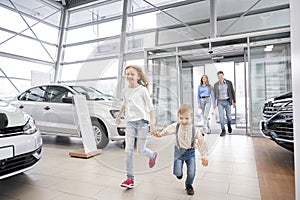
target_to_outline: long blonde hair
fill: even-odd
[[[130,65],[126,67],[124,71],[125,71],[126,74],[126,70],[131,68],[132,69],[133,69],[137,71],[138,75],[141,78],[138,80],[138,84],[143,86],[147,88],[148,88],[148,79],[140,66],[134,65]]]

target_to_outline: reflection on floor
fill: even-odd
[[[244,200],[267,199],[294,199],[292,198],[273,198],[271,188],[267,188],[268,181],[279,180],[282,176],[292,178],[293,172],[290,154],[266,139],[262,138],[254,138],[238,135],[227,135],[221,138],[215,135],[209,136],[217,138],[215,143],[209,156],[210,163],[208,167],[202,167],[199,154],[197,154],[197,174],[194,185],[195,196],[187,196],[184,190],[184,179],[179,181],[172,174],[173,148],[174,137],[170,136],[159,138],[149,138],[149,148],[157,150],[159,154],[157,165],[152,169],[147,168],[148,160],[136,154],[134,160],[136,176],[135,188],[131,190],[126,190],[120,187],[120,183],[125,179],[125,154],[121,142],[111,142],[108,147],[104,149],[102,154],[89,159],[72,158],[68,156],[69,152],[82,147],[81,140],[58,137],[43,137],[44,141],[43,157],[40,163],[33,169],[25,173],[0,181],[0,200],[20,199],[29,200],[62,200],[117,199],[170,200],[181,199],[222,200]],[[280,160],[273,160],[281,167],[269,166],[269,162],[272,158],[273,151],[277,156],[284,152],[284,156],[289,155],[283,164]],[[260,172],[261,168],[270,168],[274,170],[268,173]],[[285,179],[284,184],[292,187],[291,179]],[[268,149],[263,147],[271,143]],[[256,162],[255,155],[260,162]]]
[[[294,154],[291,152],[280,147],[275,143],[268,140],[264,140],[260,138],[253,138],[257,168],[261,193],[261,198],[268,200],[268,199],[293,200],[295,199],[295,190],[294,167]]]

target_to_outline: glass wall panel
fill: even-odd
[[[145,29],[158,28],[175,25],[180,25],[184,26],[183,23],[195,22],[200,21],[205,19],[208,20],[209,18],[209,12],[208,5],[205,0],[197,3],[189,4],[184,6],[180,6],[164,10],[164,12],[159,11],[138,15],[132,16],[134,17],[129,17],[128,22],[128,30],[133,31]],[[203,12],[198,12],[199,10],[203,10]],[[144,22],[147,21],[147,23]]]
[[[67,44],[79,42],[90,40],[107,37],[112,36],[119,35],[121,31],[121,20],[116,20],[105,23],[98,24],[72,30],[67,31],[67,40],[66,42]]]
[[[238,18],[234,18],[227,20],[218,21],[218,35],[222,36],[226,35],[242,33],[263,30],[272,29],[282,27],[288,27],[289,25],[289,9],[283,9],[285,10],[280,10],[272,12],[268,12],[261,14],[246,16],[242,18],[240,18],[237,22],[233,22]]]
[[[28,62],[20,60],[2,57],[0,57],[0,61],[1,65],[0,67],[5,73],[8,77],[23,78],[31,80],[31,71],[36,71],[53,74],[54,72],[54,70],[52,66],[39,64],[38,63]]]
[[[12,39],[0,45],[0,51],[12,54],[19,55],[32,58],[53,62],[55,58],[54,56],[55,56],[56,49],[51,49],[49,45],[44,45],[44,46],[50,54],[50,56],[43,47],[40,42],[20,36],[17,36]],[[27,49],[30,47],[30,50]]]
[[[58,11],[58,12],[55,10],[53,10],[48,7],[44,7],[44,9],[49,9],[49,11],[45,12],[46,11],[42,10],[40,16],[37,18],[41,19],[45,20],[44,21],[49,23],[57,27],[59,27],[60,23],[61,15],[61,10]]]
[[[203,123],[201,120],[201,111],[198,107],[198,101],[197,97],[198,93],[198,87],[200,84],[201,77],[206,73],[204,73],[205,67],[203,66],[194,66],[193,69],[192,73],[193,75],[193,83],[192,81],[193,89],[193,95],[194,97],[192,101],[192,104],[194,108],[194,123],[196,126],[200,126],[202,122],[203,125]],[[211,82],[210,84],[212,84]]]
[[[125,66],[133,65],[144,66],[144,59],[130,60],[129,59],[124,61],[125,63],[124,67]]]
[[[252,6],[256,3],[257,3],[257,0],[249,0],[245,1],[233,0],[223,0],[217,2],[217,6],[218,16],[220,16],[238,13],[244,12],[248,10]],[[257,4],[251,9],[252,11],[255,10],[275,6],[287,4],[289,3],[289,0],[263,0],[265,1],[261,1]]]
[[[7,32],[5,32],[0,30],[0,44],[6,40],[14,36],[15,35]]]
[[[22,14],[22,18],[17,11],[12,11],[7,9],[3,7],[0,7],[1,15],[6,16],[0,18],[0,27],[6,29],[10,31],[16,32],[16,34],[9,33],[4,30],[1,31],[0,42],[0,51],[7,53],[50,62],[54,62],[56,58],[57,48],[58,47],[53,44],[57,44],[58,40],[58,28],[55,28],[39,20],[51,15],[53,17],[55,12],[56,16],[60,15],[60,10],[45,4],[35,1],[27,1],[28,6],[32,6],[29,11],[25,5],[24,7],[22,2],[14,1],[17,7],[19,7],[21,11],[27,14],[32,15],[32,18]],[[28,36],[33,39],[30,39],[23,36]],[[31,26],[32,32],[29,28],[28,25]],[[54,45],[45,44],[47,43],[51,43]],[[30,51],[27,49],[30,48]]]
[[[71,81],[76,80],[76,78],[78,75],[82,65],[82,63],[78,63],[80,64],[74,64],[62,65],[61,68],[61,73],[59,82],[60,81]]]
[[[104,92],[112,95],[116,95],[117,81],[118,68],[118,64],[119,60],[117,59],[111,59],[101,60],[92,62],[78,63],[80,64],[64,65],[62,66],[61,77],[60,81],[64,82],[73,83],[92,86],[96,88],[100,88]]]
[[[150,84],[151,84],[149,90],[152,97],[155,109],[156,125],[158,129],[164,128],[171,123],[177,121],[177,110],[179,103],[179,97],[177,83],[178,72],[176,66],[175,57],[170,57],[168,58],[164,58],[152,60],[148,60],[148,68],[149,69],[145,70],[148,76]]]
[[[18,13],[12,11],[7,9],[0,6],[0,10],[1,16],[6,16],[4,17],[0,17],[0,27],[3,28],[7,29],[12,31],[19,32],[27,28],[27,26],[22,19]],[[16,25],[17,23],[17,27]],[[10,20],[7,20],[8,19]]]
[[[209,12],[209,1],[200,1],[196,3],[195,3],[168,9],[164,10],[164,11],[168,13],[168,15],[162,12],[158,13],[157,16],[157,23],[158,27],[173,25],[178,24],[182,24],[183,21],[185,23],[194,22],[206,20],[209,20],[210,15]]]
[[[50,13],[54,13],[61,9],[48,5],[46,1],[28,0],[25,1],[21,0],[12,0],[13,4],[15,5],[17,9],[23,13],[25,13],[34,17],[35,18],[39,19],[43,19],[49,15]],[[45,19],[45,21],[52,24],[56,26],[59,26],[60,18],[60,13],[57,13],[53,15],[52,14],[50,18]],[[14,9],[14,7],[10,2],[9,0],[2,0],[0,3],[1,4],[5,5]],[[3,14],[1,9],[0,13]]]
[[[193,74],[193,66],[190,62],[186,61],[185,62],[181,61],[179,62],[182,62],[182,67],[180,72],[181,82],[182,99],[182,103],[186,103],[195,106],[193,104],[195,96],[193,92],[194,91]]]
[[[131,5],[130,10],[133,12],[147,9],[152,8],[153,8],[153,6],[142,0],[134,0],[132,4]],[[152,4],[156,6],[160,6],[169,4],[179,2],[185,1],[183,0],[150,0],[152,1],[148,1]]]
[[[31,19],[27,19],[26,21],[30,21],[30,24],[35,24],[35,25],[31,27],[31,28],[39,40],[41,40],[46,41],[50,43],[57,44],[58,40],[59,29],[50,26],[42,23],[41,22],[37,24],[36,25],[37,21]],[[32,33],[32,31],[31,30],[27,28],[27,30],[22,33],[25,35],[26,35],[36,38]]]
[[[11,83],[8,79],[2,77],[2,73],[0,71],[0,83],[1,87],[0,94],[0,99],[5,100],[10,100],[14,97],[19,94],[19,93]],[[31,86],[31,81],[29,80],[20,80],[12,78],[10,79],[13,83],[18,89],[20,92],[25,90]]]
[[[205,24],[203,24],[192,26],[189,28],[186,27],[178,28],[164,30],[160,30],[158,33],[158,44],[161,45],[165,44],[183,42],[188,41],[192,41],[198,39],[203,39],[208,37],[210,33],[208,32],[210,31],[209,24],[207,23]]]
[[[250,78],[251,102],[251,106],[252,112],[251,121],[252,133],[260,135],[259,128],[259,122],[262,117],[262,107],[265,101],[270,98],[284,93],[292,90],[291,75],[290,52],[290,44],[276,44],[278,45],[273,45],[268,48],[265,46],[259,47],[255,47],[251,48],[250,54],[251,58],[250,75],[249,80]]]
[[[145,48],[150,48],[154,46],[155,46],[155,39],[156,35],[155,32],[151,32],[153,33],[142,34],[131,36],[127,36],[126,41],[126,52],[128,52],[142,50]]]
[[[0,71],[0,83],[1,85],[0,98],[11,98],[16,95],[18,94],[18,92],[5,76],[6,75],[13,83],[17,88],[19,91],[23,91],[31,86],[31,75],[32,71],[47,73],[51,75],[53,78],[54,70],[52,66],[39,64],[10,58],[0,57],[0,64],[1,62]],[[1,72],[4,71],[5,75]]]
[[[135,16],[133,17],[129,17],[128,20],[128,31],[132,31],[148,29],[156,28],[157,26],[157,14],[160,12],[153,12],[149,13]],[[147,21],[147,23],[144,22]]]
[[[249,108],[249,98],[248,96],[246,100],[246,91],[248,95],[248,88],[246,85],[246,80],[248,79],[247,74],[248,76],[248,63],[240,62],[235,62],[235,73],[236,93],[236,127],[239,128],[246,128],[246,120],[248,120],[248,118],[246,114],[246,109]]]
[[[101,4],[97,7],[89,8],[91,9],[75,12],[71,12],[69,22],[69,26],[73,26],[87,23],[92,22],[99,21],[112,17],[117,16],[122,14],[122,8],[123,2],[120,0],[119,2],[115,2],[110,4],[105,5],[101,5]]]
[[[120,41],[119,39],[115,39],[113,40],[106,40],[104,41],[87,44],[75,46],[73,46],[65,48],[65,53],[64,62],[70,62],[74,61],[90,59],[97,58],[105,56],[114,55],[119,55]]]

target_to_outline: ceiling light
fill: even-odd
[[[272,51],[272,50],[274,46],[272,45],[267,45],[264,49],[265,52],[269,52]]]
[[[225,57],[223,56],[214,56],[210,59],[215,60],[221,60]]]

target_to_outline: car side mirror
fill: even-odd
[[[0,129],[4,129],[8,124],[8,119],[5,113],[0,113]]]
[[[73,97],[63,97],[62,102],[64,103],[68,103],[72,104],[73,102]]]

